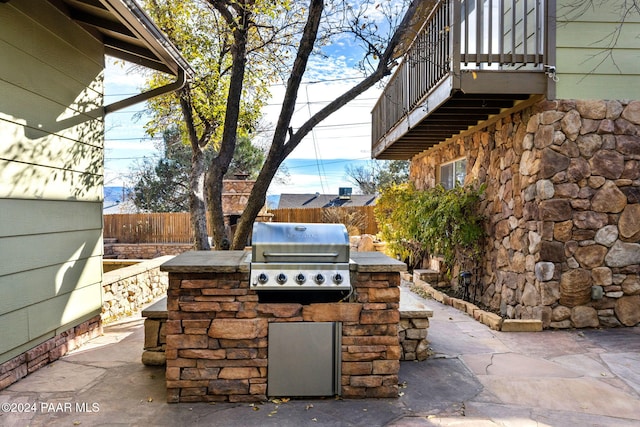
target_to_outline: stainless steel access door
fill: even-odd
[[[270,323],[268,341],[268,362],[267,395],[275,397],[320,396],[331,396],[340,394],[341,339],[342,329],[340,322],[289,322],[285,323]]]

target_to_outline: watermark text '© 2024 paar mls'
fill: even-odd
[[[30,412],[51,413],[92,413],[100,411],[100,404],[96,402],[5,402],[0,405],[0,412],[5,413],[26,413]]]

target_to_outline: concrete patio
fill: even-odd
[[[640,424],[640,328],[549,331],[534,333],[514,333],[496,332],[451,307],[432,301],[423,301],[433,311],[428,336],[434,356],[423,362],[402,362],[400,372],[401,393],[398,399],[339,400],[334,399],[274,400],[260,404],[166,404],[164,368],[146,367],[140,361],[144,337],[143,318],[133,317],[105,327],[105,334],[84,347],[25,378],[0,393],[0,426],[134,425],[139,426],[207,425],[212,426],[574,426],[636,426]]]

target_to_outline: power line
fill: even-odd
[[[379,98],[357,98],[352,101],[348,103],[349,107],[354,108],[370,108],[373,106],[371,104],[365,103],[361,105],[358,105],[358,101],[374,101]],[[123,110],[111,112],[110,115],[119,114],[134,114],[145,113],[149,110]],[[299,102],[294,103],[297,105],[305,106],[307,104],[317,105],[322,104],[328,104],[334,101],[332,100],[319,100],[321,101]],[[275,106],[279,106],[283,104],[279,103],[266,103],[264,107]],[[128,94],[130,97],[136,94]]]
[[[127,138],[105,138],[105,142],[116,141],[153,141],[160,140],[163,138],[161,137],[131,137]]]
[[[299,84],[308,85],[323,83],[343,81],[360,80],[364,80],[364,77],[341,77],[339,78],[308,81],[306,82],[304,81]],[[105,93],[104,96],[107,97],[114,97],[116,96],[127,97],[139,94],[141,92],[136,92],[134,93],[121,93],[109,94]],[[287,83],[284,82],[272,84],[272,86],[286,86]]]
[[[326,165],[342,163],[346,163],[356,161],[360,161],[371,160],[371,159],[367,157],[362,157],[364,158],[348,159],[343,159],[328,161],[330,160],[323,160],[323,163]],[[316,166],[312,163],[308,165],[291,166],[287,165],[287,169],[297,169],[310,168]],[[315,164],[315,160],[309,160],[309,162],[314,162]]]
[[[358,123],[336,124],[316,125],[313,129],[318,129],[341,128],[356,127],[366,125],[368,126],[372,123],[368,122],[360,122]],[[154,141],[161,140],[163,137],[152,137],[145,136],[141,137],[105,138],[105,142],[116,141]],[[272,132],[276,129],[271,128],[269,129],[261,129],[254,132],[255,134]]]
[[[356,161],[367,161],[372,159],[368,157],[362,157],[360,158],[347,159],[325,160],[321,160],[324,165],[328,165],[342,163],[346,163]],[[301,165],[295,166],[286,165],[287,169],[304,169],[316,167],[316,159],[309,159],[309,164],[305,165]],[[105,161],[118,160],[136,160],[146,158],[160,158],[156,156],[137,156],[135,157],[105,158]],[[306,159],[289,159],[299,161]],[[283,163],[288,161],[286,159]]]
[[[316,163],[318,170],[321,188],[324,194],[325,190],[323,179],[322,172],[324,172],[325,176],[324,180],[326,181],[326,172],[321,166],[320,157],[315,134],[315,127],[311,128],[311,132],[316,159]],[[309,101],[308,86],[305,87],[307,101]],[[312,116],[310,104],[307,104],[308,109],[310,118]]]

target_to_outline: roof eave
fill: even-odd
[[[172,74],[178,76],[181,69],[187,77],[192,77],[194,73],[193,69],[181,55],[178,50],[153,22],[149,16],[138,5],[134,0],[99,0],[105,7],[138,38],[143,41],[150,51],[154,53],[161,62],[170,70]]]

